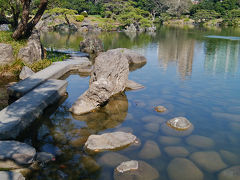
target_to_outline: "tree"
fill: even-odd
[[[189,13],[190,7],[191,9],[192,4],[191,0],[164,0],[164,4],[167,8],[167,13],[169,13],[171,15],[175,16],[180,17],[180,15],[184,14]]]
[[[29,0],[20,0],[22,6],[21,19],[21,20],[13,34],[13,38],[16,40],[18,40],[22,38],[26,38],[30,36],[34,27],[38,23],[47,7],[48,1],[49,0],[40,0],[39,6],[37,11],[35,15],[32,19],[30,19],[31,3],[33,1]]]
[[[201,9],[203,10],[198,10],[194,15],[195,22],[196,21],[201,23],[206,22],[213,19],[217,18],[221,15],[220,14],[213,10],[205,10]]]

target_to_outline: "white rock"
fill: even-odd
[[[19,78],[22,80],[25,79],[33,75],[34,74],[35,74],[29,67],[25,66],[22,68],[20,75],[19,74]]]

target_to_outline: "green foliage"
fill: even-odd
[[[240,9],[233,9],[235,10],[228,11],[224,17],[224,23],[227,25],[235,26],[239,26],[240,24]]]
[[[198,22],[202,22],[200,23],[204,22],[220,17],[220,14],[213,10],[197,10],[197,11],[194,15],[194,20]]]
[[[88,13],[85,11],[81,12],[81,15],[85,16],[83,17],[88,17]]]
[[[84,20],[84,16],[82,15],[75,15],[75,20],[78,22],[82,22]]]
[[[75,10],[63,8],[57,8],[59,7],[51,9],[50,9],[45,12],[46,13],[50,14],[51,15],[76,15],[77,13],[77,11]]]

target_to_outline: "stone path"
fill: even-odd
[[[1,111],[0,112],[0,140],[15,138],[27,127],[38,117],[41,115],[44,109],[58,100],[66,91],[67,81],[63,80],[55,80],[51,79],[53,80],[48,80],[18,100]]]
[[[19,82],[8,88],[8,93],[10,97],[17,98],[17,99],[21,97],[49,79],[57,79],[59,78],[68,72],[72,70],[76,70],[90,66],[91,66],[91,62],[87,58],[83,57],[80,57],[74,60],[68,60],[60,62],[56,62],[54,63],[50,66],[36,73],[30,77]]]

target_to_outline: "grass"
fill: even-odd
[[[0,31],[0,43],[4,43],[12,45],[14,53],[15,61],[11,64],[0,66],[0,78],[17,78],[19,75],[21,71],[23,66],[27,66],[31,68],[34,72],[37,72],[51,65],[53,63],[51,62],[62,61],[70,56],[68,56],[66,55],[61,53],[47,52],[47,58],[36,62],[32,64],[28,64],[17,58],[17,57],[19,50],[25,46],[26,46],[27,42],[27,40],[24,40],[16,41],[12,39],[12,32],[2,31]]]

